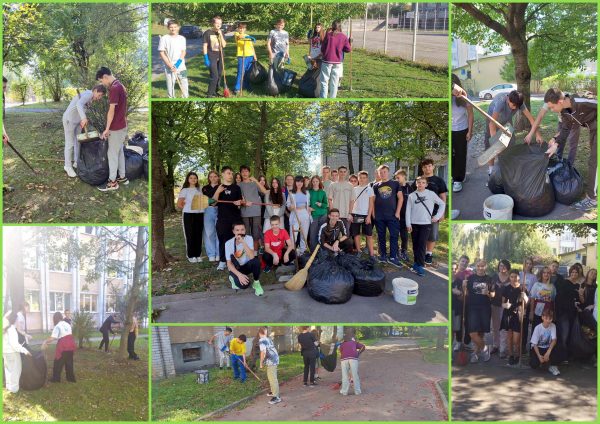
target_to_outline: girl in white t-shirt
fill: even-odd
[[[3,357],[5,384],[7,390],[12,393],[17,393],[19,389],[20,378],[22,370],[21,354],[30,355],[29,351],[19,343],[17,330],[15,325],[17,318],[16,312],[11,312],[4,318],[3,329]]]
[[[178,198],[177,207],[182,209],[182,223],[186,247],[186,252],[189,262],[194,263],[202,261],[201,255],[202,249],[202,239],[204,223],[204,211],[207,205],[202,205],[201,199],[202,195],[198,182],[199,182],[198,175],[194,172],[189,172],[181,189]],[[194,201],[195,196],[198,196],[195,203]]]
[[[76,381],[74,373],[74,353],[76,349],[76,345],[72,333],[72,329],[70,324],[63,320],[62,312],[55,312],[53,318],[54,327],[50,337],[43,342],[42,346],[42,350],[46,350],[48,344],[56,341],[57,343],[53,367],[53,377],[49,380],[56,383],[60,382],[63,367],[65,368],[67,381],[75,383]]]

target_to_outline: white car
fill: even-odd
[[[480,99],[491,100],[499,94],[509,93],[512,91],[517,89],[517,84],[505,83],[503,84],[498,84],[488,89],[480,91],[478,95]]]

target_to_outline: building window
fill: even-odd
[[[183,362],[190,362],[197,361],[201,360],[201,349],[202,348],[198,347],[196,348],[192,348],[182,349]]]
[[[81,294],[80,299],[80,310],[84,312],[95,313],[97,312],[97,295],[93,294]]]
[[[67,309],[71,309],[71,294],[62,292],[50,292],[50,311],[48,311],[52,313],[57,312],[63,312]]]
[[[51,254],[49,260],[49,267],[50,271],[70,272],[69,260],[68,253],[62,252],[58,254]]]
[[[106,295],[105,304],[105,312],[109,313],[113,313],[116,312],[116,306],[117,304],[115,295]]]
[[[30,312],[40,312],[40,291],[38,290],[34,290],[26,289],[25,292],[25,300],[30,306]]]
[[[125,278],[127,270],[126,262],[118,260],[112,259],[107,259],[107,278]]]

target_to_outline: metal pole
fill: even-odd
[[[412,61],[415,61],[416,57],[416,47],[417,39],[418,19],[418,7],[419,5],[418,1],[415,5],[414,25],[413,34],[413,46],[412,57]]]
[[[436,9],[434,11],[434,21],[433,28],[434,32],[436,30],[436,26],[437,12],[437,6]]]
[[[425,17],[424,30],[427,31],[427,19],[428,11],[425,12]]]
[[[403,23],[403,29],[406,29],[406,12],[404,12]]]
[[[369,4],[365,3],[365,15],[364,19],[363,38],[363,49],[366,49],[366,33],[367,29],[368,11],[368,5]]]
[[[446,31],[446,27],[447,15],[447,10],[444,10],[444,17],[443,26],[443,30]]]
[[[389,7],[390,3],[386,3],[386,18],[385,25],[384,46],[384,54],[387,54],[388,40],[389,17]]]

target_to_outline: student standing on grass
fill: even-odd
[[[359,181],[359,185],[354,188],[354,193],[350,208],[351,212],[349,219],[351,223],[351,233],[354,238],[355,250],[360,252],[360,237],[361,231],[366,239],[366,244],[371,258],[375,260],[373,244],[373,229],[372,218],[374,206],[375,195],[372,187],[369,186],[369,177],[367,171],[360,171],[358,175]]]
[[[127,343],[128,359],[139,360],[139,356],[135,352],[135,342],[138,335],[139,329],[137,318],[133,315],[131,324],[129,327]]]
[[[206,254],[210,262],[216,262],[220,261],[219,248],[219,242],[216,229],[218,205],[214,203],[208,205],[204,212],[203,237]],[[202,187],[202,194],[206,196],[211,200],[214,196],[216,191],[220,184],[220,179],[218,174],[215,170],[208,172],[208,184]]]
[[[468,324],[466,321],[466,313],[464,318],[465,320],[463,328],[463,302],[465,302],[464,295],[462,288],[462,282],[472,275],[473,275],[473,271],[468,268],[469,262],[469,257],[463,254],[459,259],[456,271],[454,274],[452,285],[452,295],[453,331],[455,335],[455,340],[453,348],[454,351],[458,351],[461,343],[470,344],[471,340],[470,335],[466,331]]]
[[[276,216],[280,217],[280,221],[281,225],[284,225],[284,218],[286,209],[284,196],[279,178],[272,178],[270,189],[265,195],[265,201],[268,205],[265,207],[263,229],[263,233],[266,233],[271,227],[271,222],[270,224],[271,217]]]
[[[32,336],[28,334],[27,323],[27,314],[29,313],[30,307],[29,302],[23,302],[19,307],[17,313],[16,324],[15,324],[18,334],[18,342],[23,345],[27,346],[30,340],[31,340]]]
[[[286,22],[284,19],[278,19],[274,26],[274,29],[270,31],[267,40],[267,49],[269,56],[270,63],[273,64],[275,70],[279,67],[282,60],[289,60],[289,34],[284,29]]]
[[[204,32],[203,37],[203,48],[204,64],[210,71],[210,78],[207,95],[210,98],[218,96],[217,91],[223,71],[223,65],[220,51],[226,47],[226,43],[221,30],[222,22],[222,18],[219,16],[214,16],[211,20],[212,27]]]
[[[62,119],[65,136],[64,161],[64,169],[69,177],[76,177],[77,175],[73,168],[77,166],[77,162],[80,148],[77,136],[83,128],[87,128],[88,120],[86,116],[86,111],[93,101],[98,101],[106,94],[107,90],[101,83],[91,90],[87,90],[73,98],[64,113]]]
[[[399,259],[405,262],[409,261],[407,250],[408,244],[408,233],[406,227],[406,208],[408,196],[412,191],[411,187],[406,181],[406,172],[403,170],[399,170],[394,174],[395,178],[399,185],[399,191],[401,194],[401,198],[400,223],[399,235],[401,244],[400,249]]]
[[[263,235],[262,227],[261,206],[257,204],[261,202],[260,195],[268,192],[265,187],[261,186],[256,178],[252,177],[250,168],[244,164],[240,168],[240,173],[243,181],[238,184],[240,188],[244,202],[242,203],[241,214],[243,222],[246,228],[246,234],[251,235],[254,241],[254,249],[256,255],[258,253]]]
[[[535,326],[532,335],[531,340],[530,365],[533,370],[545,365],[549,365],[548,371],[555,376],[561,374],[556,365],[560,363],[559,347],[557,345],[557,339],[556,326],[552,321],[554,315],[552,309],[545,309],[542,314],[541,319],[542,322]]]
[[[587,127],[589,130],[589,142],[590,150],[588,156],[588,168],[586,184],[586,197],[582,200],[571,205],[575,208],[581,210],[592,210],[597,208],[596,191],[597,153],[597,100],[578,98],[554,88],[548,90],[544,96],[544,100],[548,105],[549,109],[556,113],[560,114],[562,121],[562,126],[560,132],[550,139],[548,153],[553,154],[561,145],[564,149],[564,144],[569,136],[571,129],[577,126],[582,127]]]
[[[476,273],[468,277],[463,283],[462,287],[467,295],[467,319],[468,325],[467,329],[470,334],[471,339],[475,345],[475,349],[471,355],[470,362],[477,363],[480,357],[486,362],[490,360],[490,355],[489,348],[485,344],[484,338],[485,334],[490,332],[491,312],[491,300],[496,294],[493,290],[493,285],[490,278],[486,273],[487,262],[481,258],[476,265]]]
[[[508,365],[513,365],[517,364],[521,355],[521,348],[519,344],[521,329],[521,317],[522,313],[526,313],[525,309],[521,310],[527,302],[527,296],[519,280],[519,272],[513,269],[509,272],[510,284],[504,287],[502,291],[502,304],[503,312],[501,324],[501,329],[507,331],[507,347]]]
[[[561,352],[568,352],[568,348],[569,338],[574,321],[578,318],[578,309],[576,303],[579,302],[579,292],[580,286],[579,282],[580,275],[578,266],[574,265],[569,268],[569,278],[561,280],[561,283],[556,286],[555,308],[558,342]]]
[[[416,180],[417,190],[409,195],[407,202],[406,219],[406,227],[408,232],[411,233],[414,258],[414,263],[410,270],[420,276],[424,276],[424,271],[427,241],[432,230],[433,224],[437,223],[443,216],[445,209],[445,204],[443,200],[439,198],[435,192],[426,189],[427,181],[425,176],[419,176]]]
[[[427,158],[422,161],[419,166],[422,172],[427,181],[427,190],[434,192],[445,204],[447,201],[448,190],[445,181],[441,178],[434,174],[435,167],[432,159]],[[433,265],[433,253],[436,243],[439,238],[439,222],[434,222],[432,226],[427,243],[425,257],[425,264],[429,265]],[[432,211],[432,215],[436,215],[439,206],[435,205]],[[413,190],[416,190],[416,182],[413,186]],[[444,216],[443,217],[439,220],[443,220]]]
[[[240,208],[242,201],[242,193],[240,187],[234,183],[232,167],[224,166],[221,170],[221,178],[222,184],[218,186],[212,198],[215,201],[225,201],[217,203],[218,215],[216,226],[216,230],[219,243],[219,255],[220,261],[217,270],[225,270],[227,258],[225,252],[225,243],[233,237],[232,226],[234,222],[241,221],[241,215]]]
[[[317,345],[318,343],[313,333],[310,332],[310,326],[301,326],[301,332],[298,336],[297,340],[301,347],[301,354],[303,358],[304,364],[303,382],[305,386],[309,386],[313,387],[317,385],[315,381],[315,377],[316,359],[318,355]]]
[[[224,331],[219,331],[210,338],[208,342],[209,345],[213,345],[216,339],[216,345],[219,355],[219,366],[222,371],[224,365],[231,369],[230,356],[228,352],[231,341],[233,338],[232,332],[234,331],[229,327],[225,327]]]
[[[315,175],[311,178],[309,192],[312,223],[310,224],[308,241],[311,253],[319,242],[318,237],[318,233],[321,226],[327,222],[328,201],[324,186],[319,177]]]
[[[533,328],[542,322],[542,313],[546,310],[550,310],[554,313],[554,302],[556,294],[556,287],[550,283],[551,272],[549,267],[545,266],[538,273],[538,281],[533,286],[530,293],[530,297],[532,300],[530,304],[529,318]]]
[[[340,355],[340,362],[342,370],[342,383],[340,393],[345,396],[348,395],[350,385],[350,381],[352,378],[355,395],[360,395],[361,391],[360,380],[358,371],[359,365],[359,356],[365,349],[366,346],[356,341],[350,333],[346,333],[344,336],[344,340],[339,347]]]
[[[225,242],[225,255],[229,272],[229,280],[231,284],[231,288],[235,290],[242,289],[246,289],[251,286],[255,291],[255,296],[262,296],[264,292],[262,288],[259,280],[261,268],[261,263],[253,248],[254,242],[251,236],[246,235],[246,230],[244,224],[239,221],[233,223],[232,228],[234,237]],[[253,279],[251,284],[248,274],[252,274]]]
[[[328,203],[330,207],[338,209],[340,213],[340,218],[344,225],[346,230],[346,234],[349,234],[349,230],[350,230],[348,218],[351,210],[350,208],[354,193],[353,186],[345,179],[348,171],[346,166],[339,166],[337,172],[338,176],[338,180],[332,183],[327,191]]]
[[[180,26],[177,21],[171,20],[167,25],[169,34],[160,37],[158,48],[160,56],[164,63],[167,88],[168,98],[175,98],[175,86],[178,81],[180,85],[181,94],[183,99],[189,97],[187,70],[185,63],[186,49],[186,37],[179,35]]]
[[[340,214],[338,209],[333,208],[328,211],[328,221],[320,227],[318,235],[319,244],[321,245],[321,249],[326,249],[336,255],[341,251],[347,253],[351,253],[353,246],[353,242],[348,236],[345,227],[339,218]]]
[[[521,284],[523,284],[525,289],[528,294],[530,293],[533,286],[537,281],[536,275],[532,272],[534,263],[533,257],[526,257],[523,263],[523,271],[519,272],[519,280]],[[523,317],[523,330],[521,351],[527,351],[526,347],[530,336],[529,331],[529,316],[530,300],[525,306],[526,313]]]
[[[305,56],[305,60],[308,69],[320,69],[322,61],[322,44],[325,37],[325,32],[322,23],[317,23],[313,29],[309,33],[308,40],[309,38],[309,52],[307,56]]]
[[[61,312],[55,312],[53,318],[54,327],[51,336],[42,343],[42,350],[46,350],[48,344],[57,340],[53,369],[53,377],[48,381],[58,383],[61,381],[62,368],[65,367],[67,381],[74,383],[76,382],[74,371],[74,366],[73,359],[74,353],[77,348],[72,333],[72,329],[70,325],[64,321]]]
[[[280,216],[274,215],[270,218],[270,229],[264,233],[265,251],[262,257],[266,265],[263,272],[269,273],[272,267],[282,265],[287,266],[292,264],[296,257],[296,253],[293,244],[289,235],[285,229],[280,228],[281,222]]]
[[[29,351],[19,343],[17,330],[15,326],[17,315],[15,312],[11,312],[4,318],[3,329],[3,357],[5,384],[6,389],[12,393],[17,393],[19,390],[20,378],[22,370],[22,365],[21,354],[31,355]]]
[[[491,355],[499,352],[501,360],[502,359],[506,358],[506,350],[507,346],[506,331],[501,330],[501,323],[503,314],[502,295],[504,288],[510,285],[509,276],[511,265],[508,260],[503,259],[499,261],[497,268],[497,273],[492,276],[492,284],[494,284],[494,291],[499,294],[491,300],[492,314],[491,321],[493,345],[492,343]]]
[[[248,35],[245,32],[247,28],[247,24],[242,22],[238,24],[237,32],[233,33],[237,48],[237,73],[234,93],[236,96],[242,87],[245,91],[250,88],[250,84],[248,80],[248,75],[253,63],[257,58],[255,52],[253,43],[256,42],[255,38]],[[242,81],[242,74],[244,74],[244,81]]]
[[[110,340],[109,339],[109,331],[111,334],[115,334],[115,330],[114,332],[111,325],[120,323],[115,319],[115,314],[110,314],[105,320],[99,330],[102,333],[103,337],[98,348],[100,351],[104,347],[105,352],[108,353],[109,351]]]
[[[267,328],[262,326],[259,330],[260,366],[261,370],[264,365],[267,369],[267,376],[270,387],[270,392],[266,395],[271,397],[269,404],[276,404],[281,402],[279,386],[277,375],[277,368],[279,364],[279,355],[273,343],[267,334]]]
[[[387,262],[397,267],[401,267],[401,263],[398,256],[399,252],[398,242],[400,219],[402,206],[405,200],[400,189],[399,182],[389,179],[389,167],[386,165],[380,165],[377,169],[377,175],[380,181],[374,183],[373,188],[375,196],[374,209],[375,226],[376,226],[378,238],[379,262],[383,263]],[[386,243],[387,231],[389,231],[389,238],[390,242],[389,257],[387,256]]]
[[[194,263],[202,261],[201,255],[202,249],[202,239],[204,223],[204,209],[193,209],[193,207],[200,207],[199,197],[202,196],[199,185],[199,180],[198,175],[194,172],[188,172],[184,183],[178,195],[177,207],[182,210],[182,224],[186,248],[186,255],[189,262]],[[194,197],[198,196],[198,205],[194,205]]]
[[[308,247],[305,242],[308,238],[308,234],[311,221],[310,195],[304,186],[304,181],[302,176],[296,176],[294,180],[294,187],[288,198],[286,207],[290,210],[290,220],[291,234],[294,244],[297,248],[297,254],[301,256]]]
[[[232,339],[229,346],[229,349],[231,357],[231,362],[233,370],[233,376],[234,380],[239,380],[241,383],[245,382],[247,377],[246,372],[246,346],[245,344],[247,339],[245,335],[243,333],[237,337]]]
[[[332,24],[331,30],[326,33],[321,46],[322,55],[322,59],[320,79],[320,98],[336,98],[339,85],[339,81],[343,71],[343,67],[344,53],[348,53],[352,50],[351,41],[342,31],[341,22],[336,20]]]
[[[102,186],[98,187],[99,190],[104,192],[119,189],[119,184],[128,185],[129,181],[126,176],[125,160],[123,148],[128,139],[127,132],[127,95],[124,86],[113,76],[111,70],[105,67],[101,67],[96,74],[96,79],[104,85],[109,91],[109,107],[107,115],[105,129],[101,136],[104,139],[108,139],[108,146],[109,180]],[[119,176],[117,179],[117,171]]]
[[[468,144],[471,139],[473,130],[474,120],[473,106],[461,97],[452,96],[452,170],[453,192],[460,192],[466,177],[467,154]],[[452,82],[460,86],[460,80],[457,75],[452,74]]]

